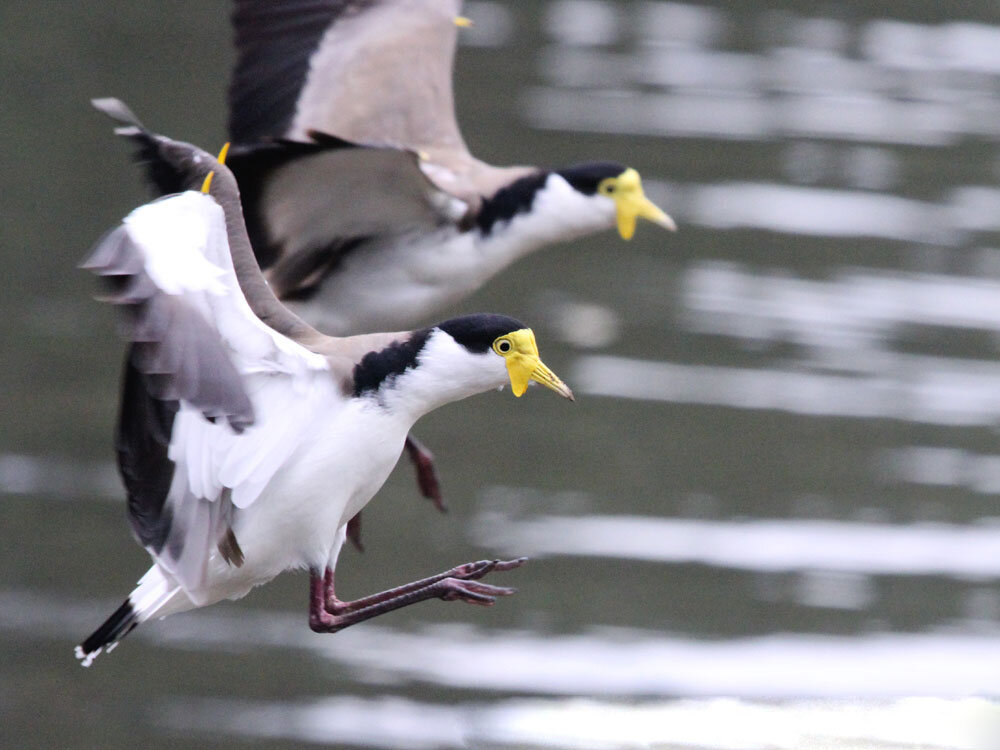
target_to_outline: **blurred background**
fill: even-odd
[[[645,224],[630,244],[610,232],[525,259],[452,312],[503,311],[532,324],[545,359],[578,393],[576,406],[536,392],[523,401],[493,393],[439,410],[415,430],[434,449],[450,513],[443,517],[417,496],[410,466],[402,464],[365,513],[365,554],[345,549],[338,571],[339,590],[353,598],[478,558],[529,554],[531,564],[494,581],[520,590],[490,610],[427,602],[329,637],[307,629],[307,576],[287,574],[242,600],[145,626],[88,671],[80,670],[71,649],[117,605],[149,563],[127,529],[111,443],[122,351],[111,311],[92,302],[93,280],[75,268],[101,233],[148,196],[123,144],[87,102],[93,96],[119,95],[152,129],[214,149],[225,139],[225,95],[232,58],[227,3],[103,1],[0,4],[0,128],[5,146],[0,185],[0,360],[0,746],[23,748],[206,748],[350,746],[386,748],[974,748],[998,708],[980,697],[1000,694],[1000,188],[1000,10],[992,0],[892,2],[559,0],[467,3],[455,78],[458,117],[472,152],[489,162],[553,165],[612,158],[639,168],[651,197],[682,226],[675,236]]]

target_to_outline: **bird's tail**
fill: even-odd
[[[75,656],[81,660],[81,665],[88,668],[97,656],[106,650],[110,652],[117,644],[123,638],[140,623],[137,617],[130,596],[114,613],[75,649]]]
[[[116,611],[74,650],[83,667],[89,667],[101,652],[110,652],[129,633],[141,623],[154,617],[161,617],[192,608],[193,604],[176,583],[161,572],[158,566],[154,566],[143,577],[136,588]]]

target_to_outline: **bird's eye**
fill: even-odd
[[[512,345],[510,341],[505,339],[502,339],[495,343],[495,349],[498,353],[503,354],[509,353],[512,349]]]
[[[614,193],[616,189],[616,185],[613,179],[607,179],[599,184],[599,193],[606,195],[610,195]]]

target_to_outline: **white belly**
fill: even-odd
[[[427,324],[440,309],[455,303],[474,291],[509,261],[497,263],[482,253],[477,232],[459,233],[449,228],[430,235],[421,235],[412,242],[367,245],[347,255],[340,267],[325,280],[317,293],[307,301],[292,304],[296,312],[325,332],[336,335],[399,330]]]
[[[277,472],[252,505],[237,512],[232,528],[245,557],[242,567],[230,566],[214,553],[210,561],[203,591],[192,592],[199,605],[245,595],[252,587],[266,582],[285,570],[300,568],[322,568],[335,562],[342,538],[337,533],[379,490],[399,458],[410,425],[370,402],[352,402],[351,406],[327,421],[322,431],[298,448],[283,468]]]

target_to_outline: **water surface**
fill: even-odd
[[[329,637],[307,630],[305,576],[287,575],[243,600],[143,627],[88,672],[76,666],[71,650],[130,589],[149,561],[129,536],[112,464],[111,436],[121,353],[111,312],[89,300],[94,287],[75,266],[98,236],[146,195],[122,145],[86,103],[91,96],[120,95],[156,130],[212,148],[224,139],[224,94],[230,64],[226,10],[216,4],[48,3],[0,8],[0,65],[7,88],[0,116],[6,142],[0,241],[8,276],[0,303],[4,368],[0,368],[0,740],[12,747],[76,747],[681,748],[986,748],[1000,690],[999,490],[1000,338],[1000,14],[992,3],[653,2],[551,0],[535,3],[470,1],[456,77],[460,121],[473,152],[490,162],[558,165],[592,158],[625,161],[641,170],[649,192],[682,226],[675,236],[645,225],[627,245],[610,232],[525,259],[451,312],[496,309],[532,322],[547,360],[581,397],[574,407],[534,391],[525,401],[491,393],[431,414],[417,432],[435,450],[451,512],[441,517],[417,496],[408,467],[401,467],[365,513],[366,553],[345,552],[338,573],[346,593],[357,596],[486,556],[531,554],[532,563],[501,578],[520,592],[489,610],[433,601]]]

